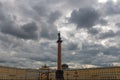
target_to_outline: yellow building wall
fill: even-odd
[[[26,70],[24,69],[16,69],[16,79],[24,79],[22,80],[26,79]]]
[[[120,67],[107,67],[105,68],[94,68],[84,69],[80,69],[64,70],[64,79],[67,80],[76,80],[74,79],[79,80],[99,80],[97,79],[104,80],[120,80]],[[44,71],[44,70],[42,71],[34,69],[24,69],[16,68],[4,67],[0,67],[0,80],[46,80],[48,78],[49,78],[48,80],[56,80],[55,78],[55,74],[56,70],[50,70]]]
[[[39,78],[39,74],[38,70],[34,70],[30,69],[31,70],[27,69],[14,68],[6,67],[0,67],[0,80],[38,80]]]
[[[89,80],[98,80],[96,79],[105,80],[103,79],[108,80],[112,79],[116,80],[116,79],[120,80],[120,75],[119,77],[120,73],[120,67],[118,68],[114,68],[116,67],[111,68],[107,67],[109,68],[98,68],[84,69],[70,70],[65,70],[64,72],[64,76],[65,80],[70,79],[74,79],[72,80],[77,79],[81,80],[79,79],[86,80],[86,79]]]
[[[0,67],[0,79],[7,79],[8,75],[10,75],[8,73],[8,69],[6,68]]]

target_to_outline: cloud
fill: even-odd
[[[73,10],[71,14],[71,16],[69,20],[70,22],[75,24],[79,27],[77,28],[90,28],[94,26],[94,24],[95,26],[98,20],[99,20],[100,14],[99,15],[98,11],[93,8],[89,8],[91,7],[87,8],[81,8],[78,10]]]
[[[8,66],[32,68],[38,68],[45,64],[47,64],[51,67],[55,67],[56,66],[57,56],[57,42],[56,44],[57,36],[57,31],[60,30],[62,39],[63,39],[62,47],[63,63],[69,63],[71,68],[72,67],[82,68],[82,66],[88,66],[86,67],[95,66],[107,66],[111,64],[118,63],[119,63],[120,58],[119,57],[120,49],[119,51],[120,45],[120,41],[119,37],[120,33],[119,24],[119,0],[117,3],[111,2],[108,0],[108,2],[104,3],[96,3],[99,1],[95,0],[62,0],[58,1],[54,0],[18,0],[20,1],[14,0],[0,0],[0,56],[1,54],[0,61],[0,65]]]
[[[114,37],[116,36],[116,33],[111,30],[107,31],[109,32],[101,33],[99,37],[101,39]]]
[[[46,5],[36,5],[32,7],[34,8],[33,9],[42,17],[47,16],[49,11],[50,10],[46,10],[48,9],[44,6]],[[47,11],[48,11],[48,12],[47,13]]]
[[[76,50],[78,48],[78,44],[74,43],[70,42],[72,43],[67,43],[70,45],[67,46],[68,50]]]
[[[41,29],[40,36],[44,38],[51,39],[55,39],[56,38],[57,30],[57,26],[55,24],[56,20],[57,20],[61,17],[61,13],[58,11],[54,11],[56,12],[51,12],[48,16],[46,22],[47,23],[42,23],[41,25]]]
[[[62,14],[58,11],[54,11],[56,12],[52,12],[49,16],[48,22],[50,23],[54,23],[58,18],[59,20],[59,18],[61,15]]]
[[[42,38],[49,39],[55,39],[56,37],[57,31],[57,27],[55,25],[49,24],[42,24],[41,27],[42,25],[40,35]]]
[[[93,28],[92,28],[87,31],[93,35],[95,35],[99,33],[100,32],[99,29]]]
[[[95,6],[97,4],[97,0],[73,0],[75,1],[66,0],[66,4],[65,5],[70,7],[71,8],[76,9],[74,8],[84,7],[88,7]],[[69,4],[69,5],[68,6],[68,4]],[[68,8],[68,7],[67,6],[67,8]]]
[[[117,31],[115,32],[111,30],[106,31],[108,32],[102,32],[96,37],[100,39],[105,39],[112,38],[119,37],[120,31]]]
[[[119,8],[120,10],[120,4],[119,6],[120,2],[118,0],[116,3],[111,0],[108,0],[104,6],[103,11],[105,9],[106,14],[109,15],[115,15],[120,14]]]
[[[110,63],[117,61],[119,61],[119,57],[112,55],[107,55],[103,53],[98,53],[95,58],[98,58],[96,59],[95,59],[91,62],[94,64],[95,64],[102,66],[110,66]],[[99,62],[101,64],[97,64]]]
[[[115,25],[119,27],[120,27],[120,23],[116,23]]]
[[[15,36],[16,37],[24,39],[37,39],[37,35],[36,30],[37,32],[37,27],[35,23],[34,22],[28,23],[22,26],[18,27],[17,27],[11,22],[7,22],[9,23],[6,23],[2,26],[1,31],[3,33]]]

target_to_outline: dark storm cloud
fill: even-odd
[[[93,8],[81,8],[78,10],[74,10],[71,14],[71,16],[69,20],[70,22],[75,24],[79,27],[77,28],[90,28],[95,25],[97,21],[98,21],[100,16],[98,12],[98,11]]]
[[[15,26],[13,23],[14,22],[9,22],[7,23],[6,23],[2,26],[1,31],[2,32],[5,34],[13,35],[14,36],[19,38],[28,39],[37,39],[37,33],[36,35],[37,28],[36,24],[34,22],[28,23],[20,27]]]

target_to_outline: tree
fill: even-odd
[[[70,67],[66,64],[62,64],[62,69],[65,70],[69,68]]]

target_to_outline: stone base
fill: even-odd
[[[56,80],[64,80],[64,78],[63,74],[64,74],[63,70],[56,70]]]

